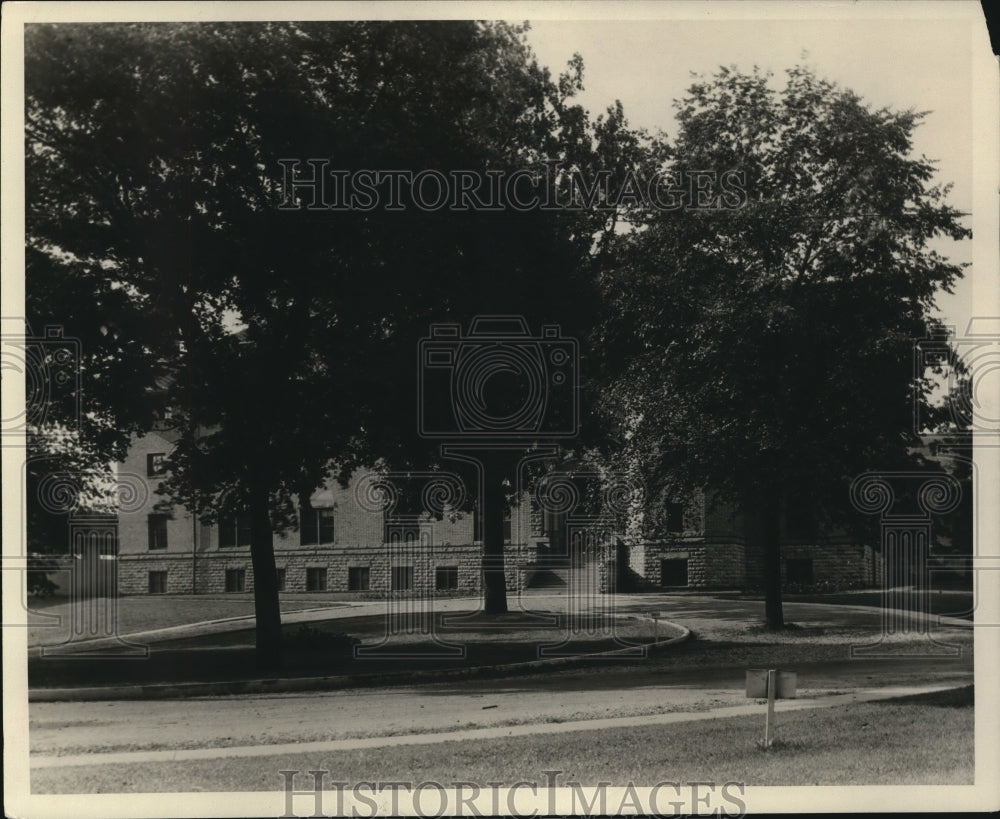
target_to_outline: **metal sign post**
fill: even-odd
[[[653,622],[653,641],[654,643],[658,641],[658,621],[661,615],[659,611],[649,612]]]
[[[772,746],[775,718],[775,699],[796,698],[797,676],[795,672],[782,671],[777,669],[748,669],[746,673],[746,697],[758,699],[766,697],[767,705],[765,724],[764,749]]]
[[[777,671],[773,669],[767,671],[767,707],[765,723],[765,728],[764,747],[767,748],[771,746],[772,740],[772,728],[774,720],[774,715],[777,681]]]

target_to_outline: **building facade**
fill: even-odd
[[[280,592],[343,593],[371,596],[426,594],[477,594],[481,589],[482,548],[476,512],[458,511],[435,517],[418,508],[388,513],[359,503],[359,475],[343,488],[335,481],[312,495],[309,509],[301,511],[299,529],[273,536]],[[761,585],[759,556],[750,553],[742,536],[741,519],[723,505],[698,497],[685,504],[672,504],[662,539],[635,541],[585,525],[574,527],[572,518],[544,512],[527,492],[503,519],[508,590],[568,585],[568,572],[586,570],[594,579],[595,590],[689,589],[737,589]],[[118,589],[120,594],[205,594],[250,592],[253,588],[249,518],[241,515],[204,525],[179,505],[165,510],[162,496],[151,490],[118,517]],[[783,580],[805,586],[821,582],[837,586],[877,586],[881,581],[881,555],[844,537],[801,539],[786,531],[782,564]],[[153,490],[164,476],[165,464],[175,440],[169,431],[154,431],[135,439],[118,473],[141,476]]]

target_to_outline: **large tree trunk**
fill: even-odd
[[[482,460],[482,476],[483,486],[482,497],[484,506],[482,513],[484,611],[488,614],[500,614],[508,612],[504,558],[503,515],[506,504],[504,481],[503,459],[496,453],[486,453]]]
[[[747,512],[749,545],[752,553],[761,555],[761,565],[765,599],[765,624],[768,629],[779,630],[784,629],[781,574],[781,555],[780,532],[781,504],[778,489],[757,493],[752,507]]]
[[[269,495],[266,485],[253,485],[251,492],[251,553],[254,581],[254,597],[256,621],[256,657],[258,668],[264,671],[273,671],[282,668],[281,619],[273,541],[273,532],[270,518]]]

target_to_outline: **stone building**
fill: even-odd
[[[364,507],[357,474],[345,488],[333,481],[313,494],[297,530],[275,535],[274,548],[281,592],[341,592],[369,596],[392,594],[474,594],[480,592],[482,548],[475,511],[451,511],[434,517],[420,508],[384,510]],[[733,589],[760,586],[759,556],[748,553],[739,518],[724,506],[699,497],[688,503],[671,505],[662,539],[632,542],[589,519],[547,512],[527,492],[503,519],[508,589],[572,586],[571,572],[586,572],[595,591],[653,589]],[[243,515],[223,519],[213,525],[203,524],[180,506],[163,511],[163,497],[151,491],[118,516],[118,589],[121,594],[196,594],[249,592],[253,587],[249,518]],[[782,567],[785,582],[807,585],[825,581],[835,585],[876,586],[882,579],[879,553],[841,536],[800,538],[786,520]],[[118,473],[142,476],[152,488],[160,481],[176,437],[159,429],[136,439]]]

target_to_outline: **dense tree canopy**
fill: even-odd
[[[788,71],[785,85],[776,91],[768,74],[723,68],[716,76],[696,82],[676,105],[678,127],[671,162],[676,172],[737,171],[745,191],[745,202],[727,207],[719,189],[708,182],[703,196],[717,208],[650,212],[646,228],[619,237],[614,268],[603,281],[609,313],[600,331],[610,386],[603,400],[609,417],[617,423],[624,457],[640,464],[655,496],[667,499],[683,487],[709,486],[738,505],[747,520],[750,545],[765,554],[768,623],[781,626],[778,519],[790,501],[817,514],[844,511],[851,479],[867,469],[892,469],[911,462],[910,448],[919,443],[912,424],[914,402],[927,402],[930,382],[913,378],[913,344],[937,322],[930,313],[937,290],[949,290],[963,270],[931,249],[930,240],[942,235],[959,241],[969,235],[958,213],[944,202],[947,189],[932,184],[933,162],[911,156],[911,137],[922,116],[912,111],[875,110],[856,95],[799,67]]]
[[[297,524],[297,506],[335,468],[342,479],[361,463],[427,467],[440,444],[418,434],[419,343],[436,321],[468,325],[478,315],[522,315],[532,331],[557,323],[565,336],[583,338],[584,391],[602,411],[584,415],[582,444],[598,442],[666,499],[680,487],[712,487],[742,508],[752,543],[767,556],[768,622],[781,625],[776,520],[789,502],[833,514],[857,473],[907,462],[914,402],[927,402],[931,382],[912,377],[912,342],[927,331],[935,292],[949,289],[962,271],[928,245],[935,236],[963,239],[969,234],[933,179],[933,162],[909,155],[920,113],[874,110],[852,93],[796,67],[778,91],[767,75],[727,69],[694,85],[677,105],[678,135],[669,146],[629,127],[619,104],[594,122],[571,98],[583,85],[579,58],[558,78],[536,64],[521,29],[503,23],[431,22],[136,24],[30,26],[26,32],[27,314],[34,329],[57,323],[79,341],[83,394],[52,408],[76,439],[73,458],[105,463],[122,457],[130,437],[158,420],[180,433],[165,489],[205,519],[242,508],[251,511],[259,654],[273,665],[281,651],[272,533]],[[631,174],[705,175],[685,207],[663,208],[635,196],[583,208],[421,207],[413,188],[394,195],[390,178],[373,185],[374,206],[361,199],[339,208],[335,185],[373,171],[427,173],[431,184],[456,172],[509,180],[528,169],[552,175],[555,161],[614,190]],[[501,517],[493,502],[487,504],[484,553],[487,609],[504,610]],[[503,499],[503,469],[493,471],[487,497]],[[529,174],[512,188],[514,198],[539,191]],[[563,172],[547,177],[560,195],[572,191]],[[39,436],[35,454],[53,451],[52,437]],[[314,172],[326,181],[322,193],[306,182]]]
[[[508,208],[456,210],[383,206],[391,194],[382,187],[380,207],[309,208],[316,191],[285,184],[308,176],[312,158],[326,169],[351,175],[368,169],[512,174],[555,158],[574,167],[591,167],[629,142],[621,111],[613,110],[594,127],[570,98],[581,82],[579,59],[558,79],[537,65],[517,26],[469,22],[403,23],[57,25],[29,27],[26,40],[28,311],[33,321],[60,323],[84,341],[86,407],[110,437],[94,449],[105,458],[119,457],[131,433],[148,428],[153,414],[181,433],[165,488],[206,519],[239,506],[251,510],[259,653],[276,660],[279,622],[271,532],[295,524],[297,501],[320,485],[332,465],[344,476],[356,465],[383,459],[402,465],[428,461],[438,446],[417,435],[417,345],[434,321],[468,322],[477,314],[520,314],[535,333],[541,324],[561,324],[565,335],[579,335],[594,322],[597,301],[589,262],[597,233],[609,236],[607,213]],[[504,608],[502,565],[485,578],[497,609]],[[499,513],[485,545],[502,551]]]

